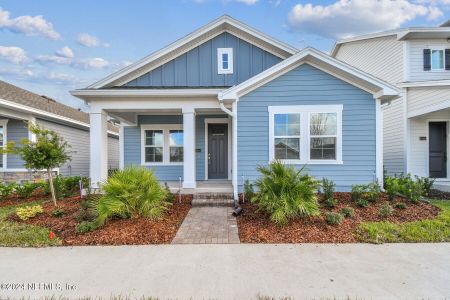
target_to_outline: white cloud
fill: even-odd
[[[78,35],[77,41],[80,45],[91,48],[96,47],[107,47],[111,46],[107,43],[102,42],[96,37],[86,33],[82,33]]]
[[[412,3],[407,0],[339,0],[334,3],[324,6],[320,5],[306,4],[296,4],[288,14],[288,22],[292,29],[304,32],[309,32],[331,38],[343,38],[361,34],[398,28],[403,24],[418,17],[423,16],[433,19],[440,17],[442,13],[439,8],[426,6]]]
[[[82,59],[74,60],[71,65],[78,68],[85,69],[102,69],[107,67],[111,64],[108,61],[102,58],[86,58]]]
[[[25,62],[28,59],[26,53],[22,48],[18,47],[14,47],[0,46],[0,58],[7,60],[13,63],[18,64]]]
[[[56,51],[55,54],[61,57],[69,58],[73,58],[74,57],[74,53],[73,53],[72,49],[67,46],[64,47]]]
[[[30,78],[34,76],[34,72],[32,70],[25,68],[1,68],[0,66],[0,75],[4,75],[13,76],[21,79]]]
[[[252,5],[256,3],[257,2],[259,1],[257,0],[235,0],[236,2],[240,2],[248,5]]]
[[[13,32],[18,33],[22,33],[30,36],[37,35],[41,35],[54,40],[60,39],[60,34],[53,29],[53,24],[44,19],[44,17],[40,15],[36,16],[21,16],[14,18],[10,18],[10,12],[0,8],[0,29],[7,29]]]
[[[36,61],[40,62],[41,63],[51,63],[63,65],[67,65],[71,63],[72,61],[72,59],[70,58],[64,57],[57,55],[40,55],[36,57]]]
[[[75,76],[71,74],[62,73],[51,72],[47,74],[46,74],[45,78],[57,84],[74,84],[83,83],[84,81]]]

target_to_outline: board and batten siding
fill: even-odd
[[[396,84],[403,81],[403,45],[401,41],[397,41],[396,36],[388,36],[345,43],[340,45],[340,47],[335,57],[340,60],[345,62],[355,67],[377,77],[393,84]]]
[[[333,180],[336,184],[339,191],[349,191],[352,185],[372,182],[375,178],[376,162],[376,104],[372,95],[335,77],[307,64],[304,64],[241,97],[238,103],[238,169],[239,189],[242,190],[242,175],[246,179],[253,181],[260,177],[256,167],[260,165],[267,166],[269,159],[269,121],[268,106],[285,105],[310,105],[343,104],[342,120],[343,142],[343,165],[306,165],[307,172],[319,179],[323,177]],[[298,169],[304,165],[296,165]]]
[[[9,119],[7,125],[7,142],[14,141],[18,147],[21,143],[21,140],[28,138],[28,130],[24,121],[15,119]],[[24,163],[22,159],[18,155],[12,154],[7,154],[7,169],[24,169]]]
[[[424,71],[423,66],[423,50],[425,49],[442,48],[440,49],[450,48],[450,44],[444,39],[429,39],[425,40],[409,40],[409,60],[410,64],[409,69],[409,81],[417,81],[440,80],[450,80],[450,71],[439,71]]]
[[[437,86],[435,87],[426,87],[408,88],[408,113],[414,113],[414,114],[422,112],[444,104],[448,109],[450,106],[450,86]]]
[[[404,100],[402,97],[401,99],[397,99],[389,103],[382,106],[383,116],[383,165],[388,175],[392,175],[405,173],[405,141],[404,136],[405,128]]]
[[[232,86],[238,84],[280,62],[282,59],[229,33],[225,32],[213,38],[155,69],[125,84],[124,86],[131,87],[215,87]],[[217,52],[217,48],[233,48],[233,59],[234,65],[232,74],[218,74]]]
[[[151,124],[183,124],[183,119],[182,115],[140,115],[138,118],[138,126],[128,127],[124,127],[124,166],[135,165],[141,165],[141,130],[140,125]],[[205,180],[205,118],[227,118],[227,116],[223,114],[217,114],[213,115],[196,115],[196,149],[199,149],[196,153],[196,180]],[[166,165],[164,166],[148,166],[148,168],[153,170],[156,177],[162,181],[175,181],[179,180],[179,177],[183,177],[183,165]]]

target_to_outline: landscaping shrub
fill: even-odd
[[[80,223],[76,226],[76,233],[82,234],[85,233],[93,231],[97,228],[96,222],[84,221]]]
[[[245,180],[243,189],[244,191],[244,197],[247,201],[248,200],[252,199],[255,195],[253,184],[250,183],[248,179],[246,180]]]
[[[415,176],[417,183],[418,181],[422,188],[422,195],[426,197],[428,197],[429,196],[433,185],[435,181],[435,179],[434,178],[424,177],[420,177],[416,175],[417,176]]]
[[[338,213],[328,212],[330,213],[326,213],[326,222],[331,225],[338,225],[342,224],[343,220],[344,220],[344,216],[342,214]]]
[[[382,218],[386,218],[392,215],[393,211],[393,210],[392,206],[388,203],[386,203],[382,205],[379,210],[379,214]]]
[[[368,206],[369,204],[368,200],[361,198],[356,201],[357,206],[362,207],[363,207],[363,208]]]
[[[356,202],[357,201],[363,198],[364,193],[366,189],[366,185],[358,184],[354,185],[352,185],[351,194],[351,199]]]
[[[175,201],[176,197],[176,195],[171,192],[169,187],[166,181],[164,184],[164,186],[166,193],[166,201],[172,203]]]
[[[13,183],[9,183],[11,184],[0,184],[0,199],[3,200],[7,199],[10,196],[14,193],[17,186],[17,184]]]
[[[332,208],[336,206],[337,202],[334,198],[335,187],[335,183],[332,181],[325,178],[322,179],[322,185],[321,183],[323,193],[325,206]]]
[[[101,185],[104,194],[99,200],[96,206],[97,214],[98,212],[97,224],[102,225],[109,218],[115,216],[123,218],[137,217],[139,216],[143,217],[158,218],[162,217],[167,208],[170,204],[166,199],[166,190],[160,185],[153,172],[143,167],[128,167],[124,169],[116,171],[108,178],[106,182]]]
[[[84,187],[89,187],[89,182],[88,178],[84,177],[77,176],[65,177],[61,175],[57,175],[53,180],[55,191],[56,198],[59,199],[70,197],[80,194],[79,183],[82,179]],[[49,191],[49,184],[47,183],[46,189]]]
[[[341,209],[340,213],[346,218],[353,218],[355,214],[355,210],[351,207],[345,207]]]
[[[398,189],[398,193],[403,196],[408,198],[413,202],[418,202],[422,196],[426,196],[430,194],[429,193],[433,184],[434,180],[424,177],[420,177],[416,176],[414,180],[410,174],[404,175],[403,174],[397,177],[387,177],[386,180],[390,185],[395,187]]]
[[[381,193],[381,188],[378,183],[368,183],[370,184],[366,185],[366,190],[363,196],[366,199],[371,202],[374,202],[378,200]]]
[[[15,191],[19,197],[24,198],[29,198],[33,193],[33,192],[41,185],[30,182],[25,182],[20,185],[17,185],[15,189]]]
[[[394,206],[395,208],[400,209],[406,209],[407,207],[408,206],[404,203],[400,202],[401,203],[396,203]]]
[[[98,202],[98,195],[90,195],[84,200],[80,202],[80,209],[78,213],[77,212],[76,220],[80,222],[85,221],[94,221],[97,217],[98,216],[96,212],[96,206]]]
[[[58,217],[58,218],[63,216],[65,214],[64,210],[60,208],[57,208],[53,210],[51,214],[53,215],[51,216],[57,217]]]
[[[386,177],[384,180],[384,182],[386,193],[387,194],[390,201],[393,201],[399,192],[400,190],[399,184],[398,180],[394,177]]]
[[[41,213],[43,213],[43,209],[41,205],[33,205],[35,206],[30,206],[20,207],[16,209],[16,215],[23,221],[25,221],[36,216]]]
[[[317,200],[316,192],[318,187],[318,183],[313,177],[303,173],[303,169],[297,170],[290,166],[285,165],[279,161],[275,161],[270,163],[267,167],[257,167],[262,176],[256,181],[255,185],[259,191],[256,196],[252,198],[252,202],[256,203],[262,211],[269,213],[272,221],[279,225],[286,224],[288,220],[298,217],[305,217],[317,215],[320,213]]]

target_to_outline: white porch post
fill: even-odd
[[[108,150],[107,121],[107,117],[105,112],[101,111],[100,113],[89,113],[90,119],[90,173],[91,183],[92,187],[97,188],[99,183],[107,179],[108,165]]]
[[[183,114],[183,121],[184,141],[183,148],[183,188],[196,188],[196,154],[195,143],[196,139],[195,132],[195,110],[192,108],[183,108],[182,112]]]
[[[232,121],[232,165],[233,163],[232,170],[232,175],[233,195],[235,200],[238,200],[238,157],[237,136],[238,132],[237,111],[237,99],[233,102],[232,107],[233,116]]]
[[[375,99],[376,101],[376,177],[379,184],[383,187],[383,118],[381,106],[381,100],[379,99]]]

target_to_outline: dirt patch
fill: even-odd
[[[64,215],[61,217],[53,217],[52,212],[55,208],[51,202],[47,202],[42,204],[44,212],[36,217],[25,222],[27,223],[48,228],[54,232],[58,238],[62,238],[62,245],[132,245],[155,244],[167,244],[171,242],[175,235],[179,227],[190,209],[191,205],[192,196],[187,195],[182,197],[181,202],[177,200],[169,208],[162,220],[151,220],[146,218],[124,219],[116,219],[108,221],[103,227],[91,232],[83,234],[77,234],[75,230],[80,221],[76,220],[80,210],[80,205],[81,199],[78,197],[65,199],[58,201],[59,208],[64,209]],[[15,217],[11,217],[16,221],[20,221]]]
[[[399,223],[433,218],[437,216],[440,210],[436,207],[427,203],[422,202],[414,204],[409,201],[398,198],[392,203],[393,205],[400,202],[406,203],[407,209],[399,209],[395,208],[393,214],[387,218],[383,218],[379,216],[379,210],[382,205],[388,201],[386,196],[382,195],[378,201],[374,203],[370,203],[368,207],[364,208],[358,207],[351,199],[350,193],[336,193],[335,198],[339,201],[335,208],[329,209],[321,206],[321,216],[306,219],[294,220],[290,222],[285,226],[281,227],[274,224],[268,215],[257,211],[257,206],[248,202],[243,205],[243,212],[237,219],[238,226],[241,243],[347,243],[358,242],[353,233],[359,224],[366,221],[388,221]],[[348,206],[355,209],[355,214],[353,218],[346,218],[341,225],[328,225],[325,220],[325,212],[339,212],[342,208]]]

